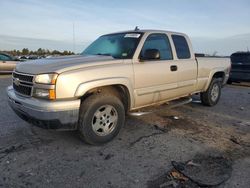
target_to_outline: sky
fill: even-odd
[[[150,0],[76,0],[72,1],[56,0],[0,0],[0,50],[4,50],[21,49],[25,47],[34,50],[40,47],[49,49],[66,50],[75,50],[75,52],[80,52],[92,41],[96,39],[100,35],[118,31],[134,29],[137,26],[142,29],[157,29],[184,32],[190,36],[192,41],[195,52],[206,53],[211,54],[216,52],[221,55],[229,55],[236,51],[246,51],[250,44],[250,0]],[[75,35],[75,49],[73,43],[73,32]]]

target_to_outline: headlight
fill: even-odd
[[[56,73],[52,74],[44,74],[36,75],[35,78],[35,82],[41,84],[55,84],[56,82],[56,80],[58,76],[58,74],[54,74]]]
[[[55,90],[53,89],[45,89],[35,88],[33,94],[34,97],[42,98],[47,99],[54,100],[56,97]]]

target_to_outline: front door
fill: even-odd
[[[156,103],[162,100],[166,100],[173,97],[178,87],[178,81],[177,70],[175,70],[176,65],[173,59],[173,55],[170,43],[168,37],[165,33],[155,33],[149,35],[146,39],[143,46],[140,55],[137,62],[133,62],[134,69],[134,73],[135,93],[136,97],[135,103],[136,107],[140,107],[145,106],[149,104]],[[151,50],[156,48],[160,53],[159,59],[150,60],[145,59],[144,55],[147,50]]]

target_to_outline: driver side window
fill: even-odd
[[[143,58],[146,50],[153,49],[155,49],[159,51],[160,53],[160,60],[171,60],[173,59],[171,47],[168,39],[167,35],[163,34],[150,34],[145,41],[143,47],[139,56]]]

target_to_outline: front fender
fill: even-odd
[[[122,85],[126,87],[128,89],[130,97],[130,103],[132,108],[134,105],[134,94],[132,84],[128,78],[122,77],[111,77],[113,78],[108,78],[93,80],[79,84],[75,93],[75,97],[80,97],[86,94],[89,90],[100,87],[114,85]]]

